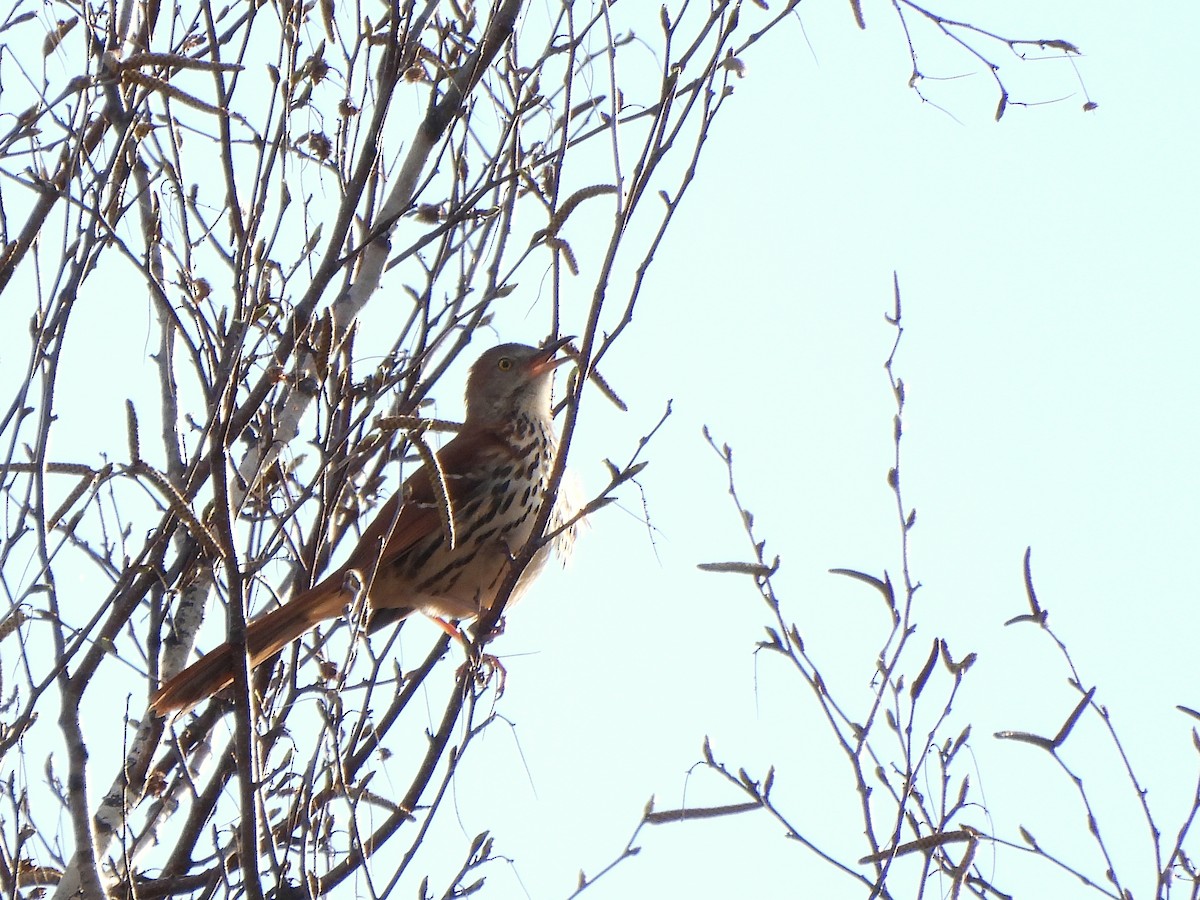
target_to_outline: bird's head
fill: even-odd
[[[547,417],[550,413],[552,374],[555,368],[570,361],[570,357],[558,357],[556,353],[572,339],[568,337],[551,342],[541,349],[517,343],[503,344],[484,352],[471,368],[466,390],[466,417],[469,422],[496,422],[509,420],[522,410]]]

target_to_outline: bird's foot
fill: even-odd
[[[476,656],[469,655],[466,661],[460,666],[457,674],[460,680],[469,675],[473,680],[476,686],[481,689],[486,687],[493,677],[497,678],[495,699],[498,700],[503,694],[505,689],[507,673],[504,666],[496,656],[488,653],[482,653]]]

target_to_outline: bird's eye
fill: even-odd
[[[506,372],[512,369],[513,363],[512,359],[508,357],[501,357],[497,364],[500,371]]]

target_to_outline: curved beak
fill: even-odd
[[[574,340],[574,336],[566,336],[545,345],[534,359],[530,362],[530,370],[532,375],[539,375],[552,370],[559,366],[572,361],[571,356],[556,357],[558,351]]]

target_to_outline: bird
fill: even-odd
[[[470,368],[465,394],[466,410],[461,430],[435,455],[441,477],[432,475],[428,464],[412,474],[381,508],[344,564],[316,584],[246,626],[245,651],[253,669],[321,622],[341,616],[364,589],[371,630],[419,611],[449,621],[477,617],[493,605],[511,562],[530,539],[554,468],[557,450],[551,395],[554,370],[572,358],[556,355],[572,338],[562,338],[539,348],[508,342],[485,351]],[[153,694],[149,706],[157,715],[187,711],[232,683],[242,649],[226,641],[171,678]],[[552,549],[549,541],[537,549],[506,602],[511,605],[542,570]],[[556,504],[551,527],[562,526],[571,515],[564,502]],[[555,540],[561,555],[569,541]]]

